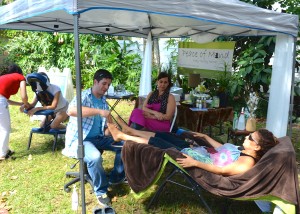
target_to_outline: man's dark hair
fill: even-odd
[[[13,73],[18,73],[23,75],[22,69],[16,64],[12,64],[8,66],[8,74]]]
[[[110,79],[113,80],[112,74],[107,70],[103,69],[100,69],[96,71],[94,75],[94,80],[97,80],[98,82],[104,78]]]

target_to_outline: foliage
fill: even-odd
[[[80,35],[80,53],[81,79],[83,88],[91,87],[94,72],[99,68],[103,68],[111,71],[114,77],[113,85],[124,84],[127,90],[137,93],[141,69],[141,58],[138,54],[134,53],[129,49],[137,44],[128,40],[124,42],[122,48],[115,38],[110,36],[96,35]],[[37,71],[39,67],[44,67],[48,69],[52,67],[57,67],[61,69],[68,67],[73,71],[73,79],[75,82],[75,63],[74,38],[73,34],[59,33],[31,32],[25,31],[7,31],[2,32],[8,39],[7,43],[1,50],[9,53],[5,63],[14,62],[22,67],[25,74]]]
[[[174,50],[170,53],[169,64],[169,68],[171,68],[173,76],[173,83],[177,82],[181,88],[182,88],[184,93],[187,93],[190,89],[188,86],[188,79],[187,77],[183,75],[179,75],[177,72],[177,66],[178,54],[178,50],[176,49],[174,49],[174,47],[178,47],[178,43],[180,40],[178,39],[171,39],[170,37],[170,39],[166,41],[166,48],[167,50],[172,49]],[[188,38],[183,38],[185,39],[180,39],[183,41],[190,41],[190,39]]]

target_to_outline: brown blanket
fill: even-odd
[[[290,140],[287,136],[279,139],[280,143],[265,154],[261,160],[251,169],[245,173],[227,177],[208,172],[198,168],[190,168],[186,169],[190,175],[196,181],[206,190],[216,195],[232,198],[242,198],[246,199],[264,196],[276,196],[289,202],[296,205],[297,209],[297,213],[299,213],[299,190],[297,170],[296,165],[295,152]],[[137,193],[147,188],[156,176],[160,169],[165,152],[175,159],[182,155],[179,151],[172,149],[164,150],[148,145],[131,142],[126,142],[122,150],[122,156],[129,185]]]

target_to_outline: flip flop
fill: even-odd
[[[93,210],[93,214],[115,214],[115,212],[113,208],[109,206],[107,206],[103,208],[96,208]]]
[[[15,152],[12,150],[8,150],[7,154],[5,156],[1,157],[0,156],[0,161],[2,161],[7,159],[11,157]]]
[[[15,152],[12,150],[8,150],[8,152],[6,156],[8,156],[8,157],[13,155]]]

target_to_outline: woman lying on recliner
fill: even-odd
[[[123,132],[117,129],[113,123],[108,123],[108,127],[115,141],[128,140],[135,141],[133,142],[152,145],[164,149],[174,147],[182,152],[185,158],[177,158],[176,160],[178,164],[185,168],[192,167],[197,167],[216,174],[226,175],[227,176],[243,173],[252,168],[259,159],[270,149],[278,143],[277,139],[273,134],[273,133],[265,129],[260,129],[246,137],[242,147],[238,147],[230,143],[222,144],[218,142],[206,135],[201,133],[193,133],[195,137],[203,138],[205,140],[213,147],[209,148],[202,146],[196,146],[169,133],[158,132],[158,133],[136,130],[128,126],[122,120],[118,120],[119,125],[121,125]]]

